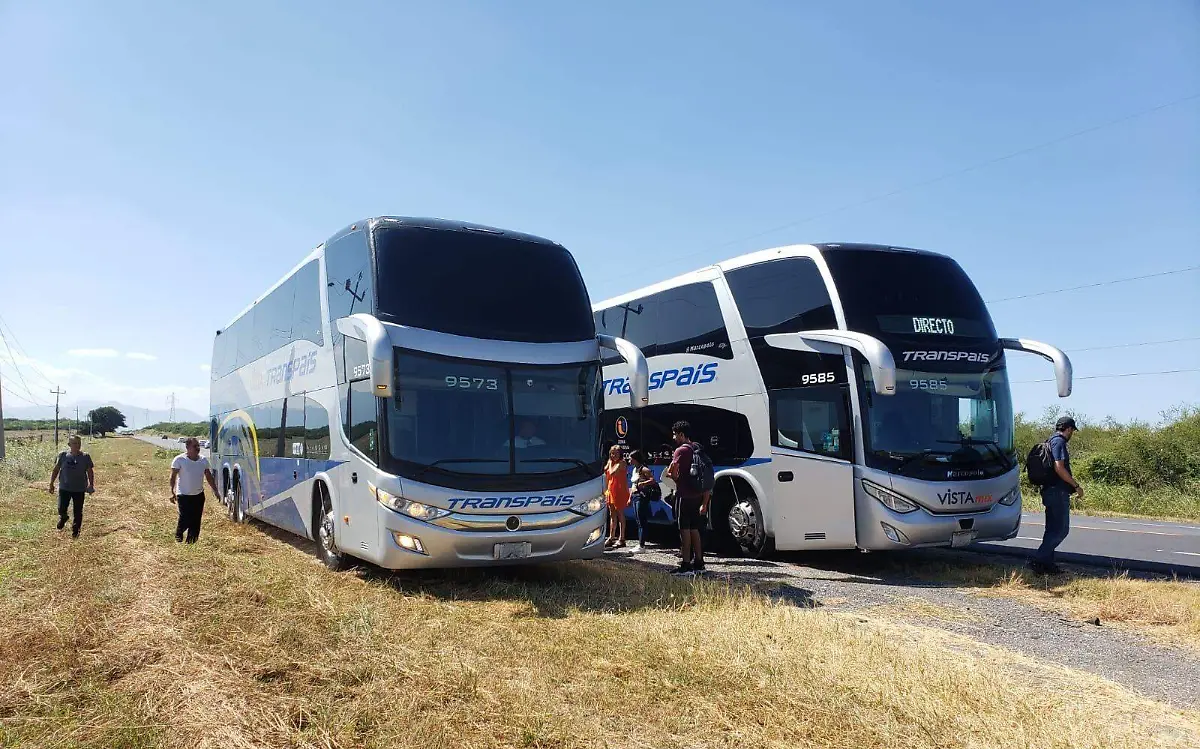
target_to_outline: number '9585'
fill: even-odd
[[[940,391],[948,390],[948,382],[946,378],[938,379],[913,379],[909,380],[910,389],[917,390]]]

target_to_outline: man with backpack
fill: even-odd
[[[700,532],[703,527],[711,496],[713,471],[711,462],[697,443],[690,438],[691,426],[687,421],[678,421],[672,427],[672,436],[677,446],[665,475],[676,484],[676,514],[681,537],[682,562],[680,566],[671,573],[676,575],[703,574],[705,570]]]
[[[1072,475],[1068,448],[1067,444],[1078,429],[1073,417],[1065,416],[1057,420],[1055,433],[1045,442],[1033,447],[1027,461],[1027,473],[1032,483],[1040,486],[1040,493],[1045,509],[1045,526],[1043,540],[1030,566],[1034,571],[1045,574],[1059,574],[1063,571],[1054,562],[1055,550],[1069,534],[1070,495],[1077,494],[1081,500],[1084,495],[1083,489]]]

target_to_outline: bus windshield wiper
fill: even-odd
[[[896,473],[903,474],[904,469],[915,462],[919,461],[931,456],[940,455],[949,455],[953,454],[946,451],[940,451],[927,448],[919,452],[908,454],[900,453],[884,450],[877,450],[875,454],[880,454],[892,459],[897,459],[901,461],[894,469]]]
[[[587,472],[589,476],[596,476],[600,474],[594,472],[593,465],[589,464],[582,460],[575,458],[541,458],[539,459],[518,459],[517,463],[550,463],[554,462],[565,463],[573,463],[582,468]]]
[[[508,463],[507,459],[462,458],[448,458],[437,460],[422,466],[413,478],[415,480],[419,478],[426,472],[431,469],[440,465],[447,464],[482,463]]]
[[[1012,461],[1008,455],[1004,453],[997,441],[964,437],[959,440],[938,440],[939,443],[946,444],[956,444],[964,446],[981,446],[988,448],[988,452],[996,456],[999,460],[1006,470],[1013,467]]]

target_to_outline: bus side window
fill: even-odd
[[[330,437],[328,412],[320,403],[310,398],[305,398],[304,413],[305,411],[304,428],[305,455],[309,460],[328,460],[330,455]]]
[[[812,387],[779,389],[770,392],[770,412],[772,445],[780,447],[849,460],[851,455],[851,444],[848,422],[847,390],[837,384]]]
[[[378,462],[377,451],[378,418],[379,400],[373,395],[370,379],[354,381],[348,385],[347,407],[345,430],[351,443],[373,462]]]
[[[330,324],[338,382],[343,383],[355,377],[349,372],[343,357],[343,335],[336,329],[335,321],[356,313],[374,314],[375,298],[373,287],[374,274],[365,230],[358,229],[342,236],[327,244],[324,252],[327,278],[326,291]]]

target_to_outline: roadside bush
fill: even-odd
[[[1081,428],[1070,443],[1073,469],[1088,491],[1080,509],[1129,514],[1200,518],[1200,406],[1181,406],[1166,412],[1158,426],[1137,422],[1123,424],[1110,419],[1097,423],[1088,422],[1083,416],[1073,414]],[[1052,433],[1058,414],[1048,410],[1039,420],[1030,420],[1021,415],[1017,417],[1015,439],[1022,470],[1026,455],[1033,445],[1045,439]],[[1036,499],[1036,489],[1025,485],[1025,497]]]
[[[0,489],[27,484],[40,479],[48,482],[57,452],[52,442],[24,441],[6,441],[6,457],[0,464]]]

